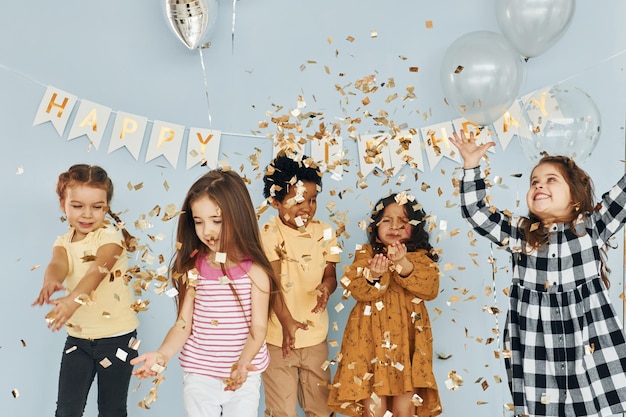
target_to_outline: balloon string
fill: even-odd
[[[496,345],[500,351],[500,356],[504,355],[503,354],[503,346],[500,346],[500,325],[498,315],[500,312],[497,306],[498,302],[497,301],[496,274],[496,270],[497,268],[493,250],[493,245],[491,242],[490,247],[490,262],[492,265],[492,286],[491,290],[493,295],[493,310],[492,312],[495,318],[495,323]],[[505,416],[506,414],[506,404],[503,405],[502,411],[502,415]],[[502,364],[503,360],[501,359],[499,360],[501,373],[503,371]],[[503,399],[506,398],[506,394],[503,394]],[[504,387],[502,391],[505,391]]]
[[[236,11],[236,4],[237,0],[233,0],[232,13],[232,24],[231,43],[232,53],[234,54],[235,35],[235,31]]]
[[[200,58],[203,75],[205,88],[205,92],[207,103],[207,107],[209,124],[209,128],[212,128],[212,120],[210,103],[208,82],[206,74],[206,70],[204,62],[202,48],[198,48],[199,52],[199,56]]]

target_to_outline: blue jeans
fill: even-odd
[[[99,417],[127,417],[127,399],[132,367],[129,362],[138,355],[137,351],[128,346],[131,337],[136,337],[136,331],[120,336],[91,340],[71,337],[67,337],[62,357],[59,378],[56,417],[79,417],[83,415],[89,391],[95,376],[97,375]],[[127,357],[123,360],[117,355],[118,349],[127,353]]]

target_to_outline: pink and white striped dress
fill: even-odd
[[[233,284],[221,283],[220,277],[224,276],[222,270],[211,267],[203,256],[195,263],[199,273],[194,304],[192,331],[179,356],[180,364],[185,372],[218,378],[229,378],[232,365],[238,360],[249,333],[249,328],[251,321],[251,294],[252,282],[248,274],[253,261],[247,259],[237,266],[226,270],[228,278]],[[269,363],[269,356],[265,342],[251,363],[261,372],[266,369]],[[232,290],[236,291],[236,297]]]

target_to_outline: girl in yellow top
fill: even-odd
[[[56,331],[66,326],[68,334],[61,360],[56,417],[79,417],[83,415],[88,393],[95,375],[98,379],[98,408],[100,417],[127,416],[127,396],[132,367],[129,362],[138,355],[134,343],[138,322],[135,312],[131,308],[133,294],[123,278],[127,268],[127,250],[134,250],[135,241],[124,229],[108,224],[104,217],[108,214],[119,224],[119,218],[111,212],[109,205],[113,195],[113,185],[105,170],[97,166],[78,164],[58,176],[57,191],[60,204],[70,226],[69,231],[55,241],[51,260],[44,273],[44,282],[39,294],[33,305],[50,304],[54,306],[46,317],[50,330]],[[66,289],[66,296],[54,299],[50,298],[54,293]]]
[[[429,316],[423,300],[433,300],[438,293],[439,279],[438,258],[429,242],[425,226],[425,214],[413,197],[404,193],[397,193],[381,199],[376,205],[371,216],[373,221],[368,229],[369,243],[356,251],[354,261],[340,282],[357,302],[350,313],[344,332],[341,351],[342,357],[331,386],[328,404],[333,411],[350,416],[382,417],[389,409],[394,417],[435,416],[442,412],[436,383],[432,369],[432,335]]]

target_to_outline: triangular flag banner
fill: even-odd
[[[77,97],[56,88],[52,86],[48,86],[40,104],[33,123],[34,126],[50,121],[53,125],[60,137],[62,136],[74,106],[77,100]]]
[[[159,156],[163,155],[174,168],[176,168],[185,129],[182,125],[155,120],[153,124],[147,151],[145,163]]]
[[[377,134],[372,135],[359,135],[357,142],[360,172],[363,177],[367,176],[370,173],[376,168],[383,170],[392,168],[388,143],[389,135]]]
[[[186,167],[188,169],[199,163],[206,163],[209,168],[213,169],[217,168],[221,138],[221,131],[215,130],[196,128],[190,128],[189,133],[186,158],[187,162]]]
[[[442,158],[444,155],[451,159],[456,160],[451,156],[452,150],[447,136],[454,131],[454,127],[450,121],[437,124],[422,128],[421,127],[422,138],[430,168],[433,170]]]
[[[343,155],[343,146],[342,137],[337,136],[333,137],[325,137],[321,139],[314,139],[310,141],[311,158],[319,165],[322,172],[326,171],[332,174],[334,179],[341,179],[343,172],[343,167],[342,163]]]
[[[67,138],[68,141],[77,138],[85,134],[97,150],[100,144],[111,113],[111,108],[83,99],[81,100]]]
[[[522,115],[522,109],[519,101],[515,100],[511,107],[504,114],[504,115],[493,123],[493,128],[500,144],[505,151],[514,136],[519,134],[520,123]]]
[[[412,168],[416,168],[424,173],[424,165],[422,153],[422,144],[419,137],[419,133],[413,134],[408,131],[402,131],[389,141],[389,149],[391,164],[394,168],[394,173],[397,174],[406,163]]]
[[[148,119],[145,117],[123,112],[118,112],[112,132],[108,153],[110,153],[120,148],[125,147],[137,161],[138,159]]]

